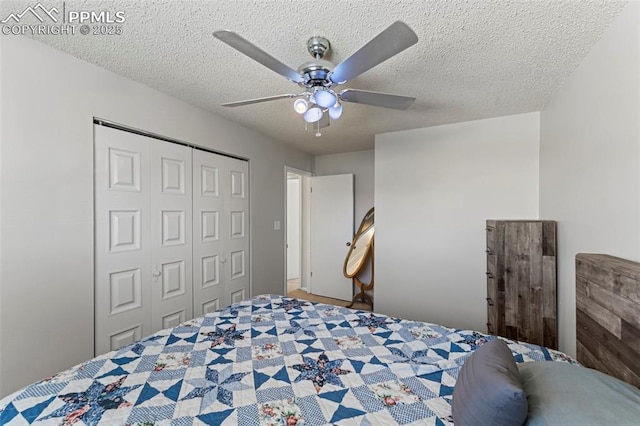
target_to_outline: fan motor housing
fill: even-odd
[[[333,63],[323,58],[330,49],[330,44],[329,40],[321,36],[313,36],[307,40],[307,50],[315,60],[303,64],[298,68],[298,72],[304,77],[304,82],[300,84],[308,88],[317,86],[330,87],[332,83],[327,76],[334,67]]]
[[[320,86],[329,87],[332,83],[328,78],[328,74],[334,67],[332,63],[326,60],[320,59],[316,59],[315,61],[311,61],[303,64],[297,70],[302,74],[304,79],[303,85],[307,87]]]

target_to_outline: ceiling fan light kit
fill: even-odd
[[[338,120],[342,114],[343,107],[340,103],[336,103],[333,107],[329,108],[329,115],[332,120]]]
[[[298,94],[286,94],[227,103],[222,106],[234,107],[288,98],[297,98],[293,103],[294,110],[303,116],[304,121],[313,125],[316,130],[316,136],[320,136],[320,128],[329,126],[331,120],[337,120],[341,117],[343,110],[342,102],[348,102],[404,110],[413,104],[415,98],[365,90],[347,89],[337,92],[334,88],[347,82],[413,45],[418,41],[417,35],[409,26],[400,21],[396,21],[382,32],[335,67],[330,61],[323,59],[331,45],[328,39],[318,36],[311,37],[307,42],[307,50],[314,59],[301,65],[297,71],[292,69],[258,47],[234,32],[223,30],[212,33],[216,38],[300,86],[304,91]]]
[[[323,116],[323,111],[318,107],[313,107],[306,111],[303,116],[304,120],[308,123],[314,123],[319,121]]]
[[[300,114],[304,114],[308,109],[308,103],[306,100],[302,99],[297,99],[294,103],[294,110],[298,113]]]
[[[332,90],[324,88],[317,88],[314,96],[316,104],[324,108],[329,108],[334,106],[337,102],[337,96]]]

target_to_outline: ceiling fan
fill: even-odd
[[[284,94],[221,104],[227,107],[235,107],[289,98],[297,98],[294,104],[294,110],[303,115],[305,122],[310,123],[317,129],[316,136],[320,136],[320,128],[328,126],[331,119],[336,120],[342,115],[342,102],[349,102],[402,110],[412,105],[416,98],[372,91],[353,89],[335,90],[337,86],[342,85],[418,42],[418,37],[408,25],[400,21],[396,21],[366,44],[336,66],[323,58],[330,49],[330,41],[320,36],[311,37],[307,43],[307,49],[314,59],[301,65],[297,70],[291,68],[236,33],[228,30],[217,31],[213,33],[216,38],[263,65],[299,85],[304,90],[300,93]]]

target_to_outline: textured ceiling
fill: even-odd
[[[576,67],[627,2],[613,1],[486,1],[440,0],[426,1],[380,0],[358,1],[237,1],[67,1],[63,3],[66,10],[124,11],[127,20],[122,25],[123,34],[110,36],[80,35],[66,36],[56,35],[35,37],[42,42],[256,130],[312,154],[321,154],[372,149],[374,134],[541,110],[552,94]],[[212,32],[221,29],[233,30],[293,68],[311,59],[306,50],[306,40],[315,34],[327,37],[333,46],[328,59],[337,64],[396,20],[402,20],[412,27],[419,37],[417,44],[342,86],[417,97],[417,102],[405,112],[355,104],[345,104],[342,118],[323,131],[322,137],[316,138],[311,130],[306,131],[302,118],[294,112],[291,99],[234,108],[220,107],[221,103],[300,91],[296,85],[212,37]],[[2,1],[3,16],[33,2]],[[42,1],[45,6],[58,5],[62,2]]]

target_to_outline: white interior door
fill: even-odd
[[[151,159],[150,172],[151,250],[151,310],[152,332],[175,326],[193,317],[192,300],[192,170],[191,148],[173,143],[150,139],[150,153]]]
[[[321,176],[311,178],[311,276],[311,293],[344,300],[351,300],[353,295],[351,279],[344,278],[343,267],[345,257],[348,251],[347,243],[351,242],[353,236],[354,212],[354,190],[353,183],[354,179],[352,174]]]
[[[133,342],[151,333],[151,249],[148,243],[150,236],[150,195],[149,178],[150,158],[148,141],[145,137],[101,126],[94,126],[95,136],[95,303],[96,323],[95,354],[101,354]]]

